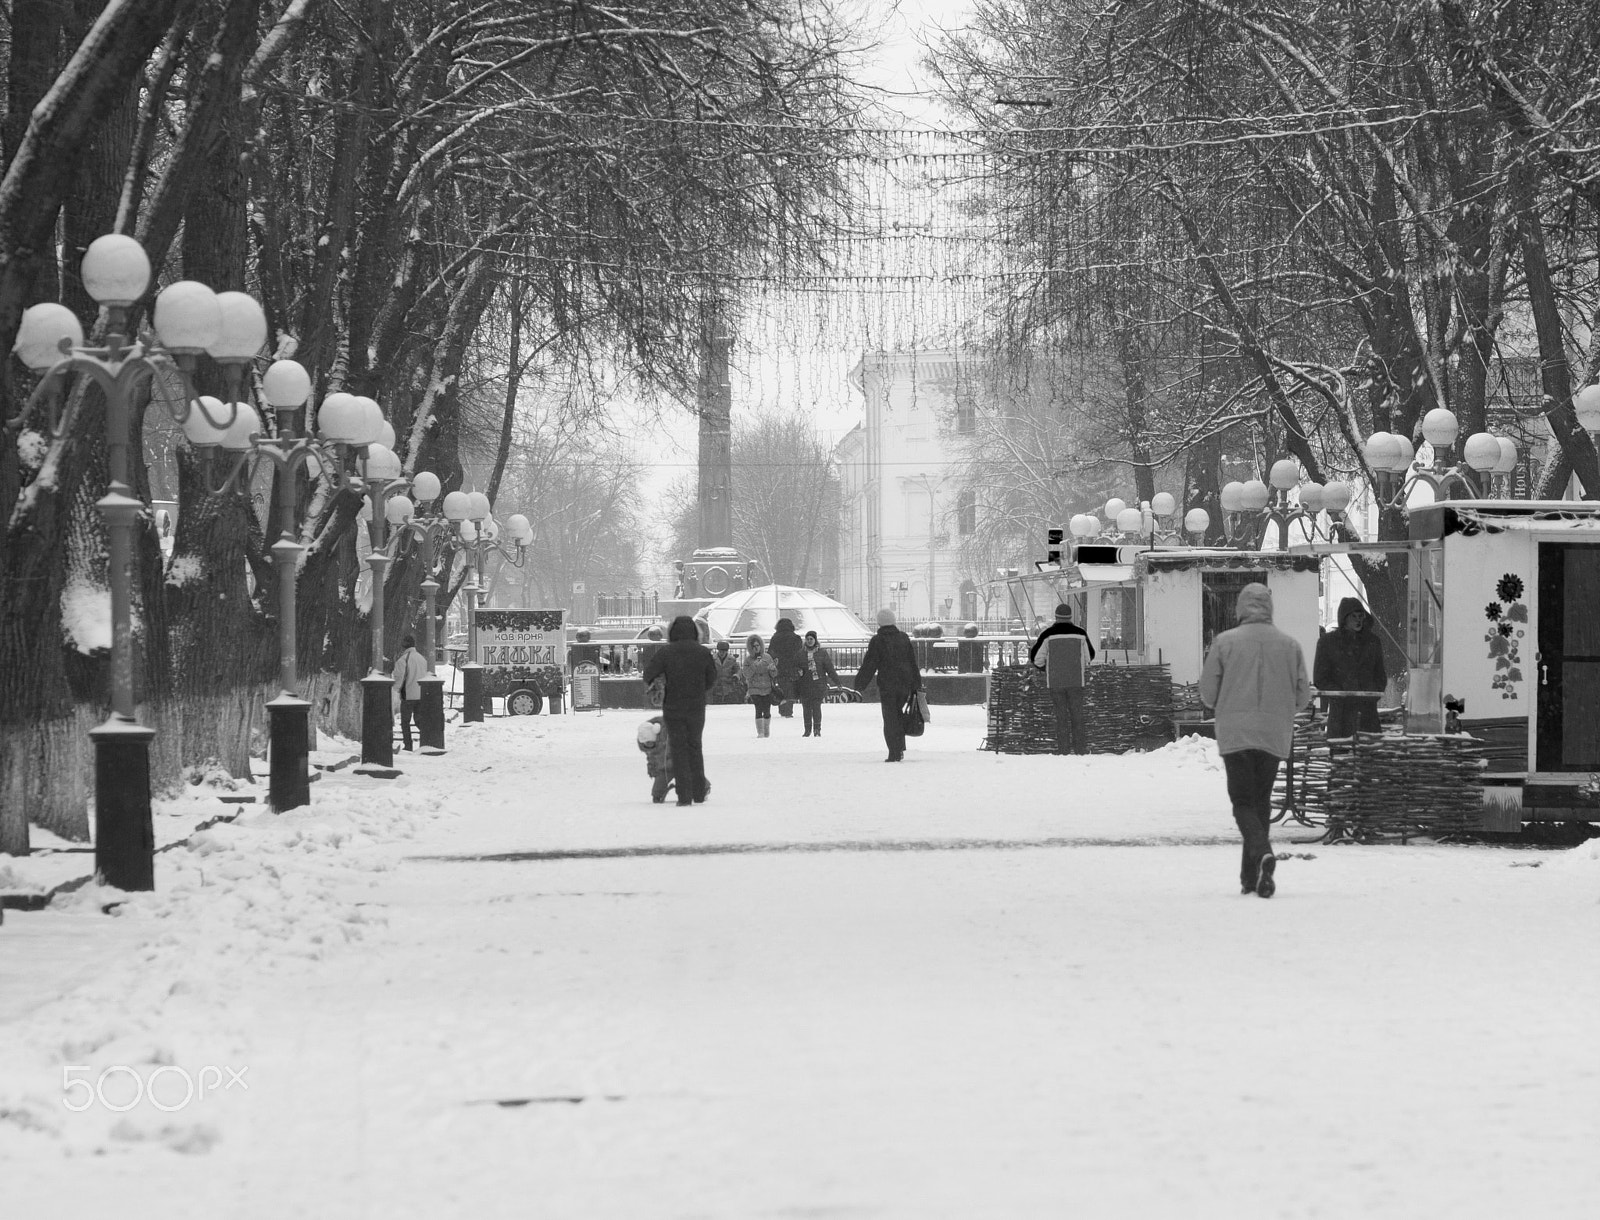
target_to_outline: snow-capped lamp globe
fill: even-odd
[[[1137,507],[1126,507],[1119,511],[1115,519],[1116,527],[1119,532],[1129,535],[1137,535],[1141,532],[1143,523],[1143,515]]]
[[[1300,509],[1304,512],[1313,516],[1322,511],[1324,500],[1325,486],[1314,482],[1308,482],[1298,487],[1297,498]]]
[[[1107,500],[1103,507],[1103,515],[1105,520],[1114,524],[1116,523],[1120,515],[1128,506],[1126,502],[1119,497],[1114,497]]]
[[[1590,433],[1600,432],[1600,383],[1584,386],[1574,397],[1573,402],[1575,412],[1580,426]]]
[[[415,505],[411,499],[403,494],[397,494],[390,498],[385,505],[385,516],[391,526],[402,526],[410,522],[415,515]]]
[[[1243,483],[1237,480],[1228,482],[1220,489],[1220,506],[1225,513],[1232,514],[1237,513],[1243,510]]]
[[[1266,483],[1258,479],[1243,482],[1239,495],[1241,511],[1256,512],[1266,509],[1270,501],[1271,495]]]
[[[469,517],[476,522],[483,522],[491,516],[492,507],[486,494],[477,491],[467,493]]]
[[[1158,518],[1165,519],[1172,516],[1176,511],[1177,506],[1175,498],[1169,492],[1157,492],[1150,501],[1151,512]]]
[[[442,489],[441,481],[436,475],[428,471],[417,472],[412,481],[412,494],[419,503],[430,503],[438,498]]]
[[[1192,535],[1196,536],[1196,540],[1203,536],[1210,526],[1210,515],[1204,508],[1196,507],[1185,514],[1183,521],[1185,531]]]
[[[470,502],[466,492],[457,490],[449,493],[445,496],[442,507],[443,514],[448,520],[456,522],[465,522],[469,520],[470,510]]]

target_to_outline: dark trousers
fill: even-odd
[[[771,695],[752,694],[751,699],[755,708],[755,717],[758,721],[764,719],[770,719],[772,703]]]
[[[1223,755],[1229,796],[1243,841],[1240,879],[1243,887],[1253,890],[1259,875],[1260,861],[1271,851],[1270,838],[1271,807],[1273,787],[1280,759],[1264,750],[1247,749]]]
[[[1378,711],[1378,695],[1374,694],[1371,698],[1352,698],[1336,697],[1326,699],[1328,714],[1326,734],[1330,738],[1340,738],[1352,736],[1357,731],[1375,733],[1382,732]]]
[[[1087,754],[1087,738],[1084,720],[1084,687],[1049,689],[1055,715],[1057,752],[1063,754]]]
[[[902,713],[910,694],[903,692],[885,692],[880,689],[880,704],[883,722],[883,734],[889,754],[897,756],[902,755],[907,745],[903,728]]]
[[[702,743],[706,713],[703,707],[681,711],[663,712],[663,723],[668,735],[673,763],[673,775],[680,804],[704,799],[706,790]]]
[[[400,722],[403,748],[408,751],[413,749],[412,727],[413,719],[418,716],[420,707],[420,700],[408,700],[402,699],[400,706]]]
[[[822,714],[822,698],[813,699],[807,698],[801,700],[804,728],[808,732],[820,733]]]

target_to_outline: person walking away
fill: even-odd
[[[759,636],[752,634],[747,638],[747,655],[743,670],[747,692],[755,708],[755,718],[758,737],[770,737],[770,717],[777,676],[776,664],[766,652]]]
[[[802,707],[805,737],[820,737],[823,704],[832,684],[839,680],[828,649],[820,646],[816,631],[808,631],[803,638],[805,657],[799,676],[797,693]]]
[[[775,631],[768,643],[768,652],[777,667],[777,687],[780,717],[789,718],[793,716],[793,702],[796,696],[799,677],[804,661],[804,647],[792,620],[787,617],[780,617],[777,621]]]
[[[412,725],[413,718],[418,716],[421,698],[420,681],[427,676],[427,664],[421,653],[416,648],[414,635],[406,634],[402,640],[403,650],[396,660],[392,671],[393,681],[400,697],[400,718],[403,750],[413,751]]]
[[[1237,626],[1216,636],[1203,664],[1199,694],[1204,704],[1215,711],[1216,739],[1224,763],[1233,813],[1243,840],[1241,875],[1242,892],[1270,898],[1275,891],[1275,860],[1270,843],[1271,798],[1278,765],[1291,749],[1295,715],[1310,702],[1311,688],[1300,644],[1272,624],[1273,604],[1268,587],[1252,582],[1240,591],[1236,605]]]
[[[714,653],[713,659],[717,667],[718,677],[712,693],[712,701],[716,703],[742,702],[739,696],[739,669],[737,661],[730,651],[728,640],[722,640],[717,643]]]
[[[869,643],[854,680],[854,688],[862,693],[877,678],[884,736],[888,752],[886,763],[903,761],[906,744],[901,715],[911,695],[922,689],[922,679],[912,641],[896,627],[894,611],[886,608],[877,613],[878,630]]]
[[[1054,623],[1041,632],[1030,649],[1029,662],[1044,673],[1055,716],[1057,754],[1087,754],[1087,734],[1084,713],[1084,692],[1085,666],[1080,660],[1074,670],[1070,665],[1056,664],[1054,673],[1047,664],[1051,655],[1048,640],[1060,637],[1080,637],[1087,652],[1087,659],[1092,662],[1096,654],[1086,630],[1073,622],[1073,611],[1070,604],[1062,603],[1055,608]]]
[[[1387,676],[1381,642],[1372,630],[1373,618],[1358,598],[1346,597],[1339,603],[1336,630],[1324,633],[1317,642],[1312,672],[1312,682],[1319,692],[1344,691],[1373,691],[1373,698],[1324,698],[1327,714],[1326,734],[1329,739],[1350,737],[1357,731],[1376,733],[1381,731],[1376,698],[1386,688]]]
[[[673,771],[678,806],[704,802],[711,788],[705,777],[702,743],[708,693],[716,682],[717,669],[710,650],[700,643],[693,618],[679,614],[670,624],[667,643],[650,658],[642,676],[647,686],[658,677],[665,678],[661,712],[673,761]]]

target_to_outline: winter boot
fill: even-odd
[[[1271,898],[1275,892],[1275,884],[1274,877],[1276,860],[1275,855],[1270,852],[1260,861],[1260,873],[1255,892],[1260,898]]]
[[[766,738],[770,736],[770,718],[759,718],[757,722],[758,736],[762,738]]]

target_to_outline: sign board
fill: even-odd
[[[572,679],[572,707],[574,711],[591,710],[598,710],[600,706],[599,667],[593,663],[585,661],[574,665]]]
[[[497,668],[536,669],[542,667],[564,668],[566,659],[565,610],[517,610],[496,609],[476,611],[474,637],[471,643],[471,659],[486,667]]]

